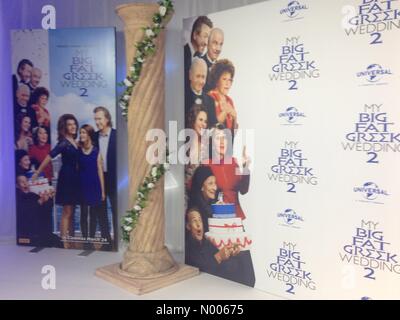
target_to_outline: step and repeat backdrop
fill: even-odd
[[[117,250],[116,212],[116,105],[115,28],[72,28],[52,30],[15,30],[11,32],[13,83],[15,144],[14,148],[16,177],[14,186],[10,186],[10,192],[16,192],[17,229],[17,244],[30,246],[106,250]]]
[[[398,168],[400,161],[400,109],[398,95],[400,84],[400,2],[392,0],[284,1],[275,0],[184,20],[185,84],[185,102],[186,128],[192,129],[190,161],[186,167],[187,208],[185,213],[186,229],[186,261],[202,270],[282,296],[294,299],[369,299],[400,298],[400,172]],[[205,141],[221,142],[217,148],[207,148]]]

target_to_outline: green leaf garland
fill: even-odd
[[[122,110],[123,117],[127,120],[128,116],[129,103],[134,91],[135,86],[138,82],[145,62],[148,57],[155,54],[156,50],[155,40],[162,30],[165,28],[164,23],[173,11],[173,5],[172,0],[159,0],[159,11],[153,15],[153,26],[143,27],[144,35],[143,40],[134,45],[137,49],[135,57],[133,62],[129,69],[128,75],[124,81],[118,84],[125,88],[119,100],[119,104]],[[167,149],[166,163],[152,166],[149,174],[145,178],[137,192],[134,207],[128,211],[122,221],[122,237],[125,242],[129,242],[131,233],[137,225],[141,213],[147,206],[149,199],[150,192],[155,188],[157,182],[163,177],[169,168],[168,157],[168,151]]]

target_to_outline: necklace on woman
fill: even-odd
[[[89,155],[91,152],[93,148],[93,145],[90,145],[90,147],[87,147],[83,146],[82,149],[84,154]]]

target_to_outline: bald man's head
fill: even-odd
[[[17,103],[21,106],[23,107],[27,107],[29,99],[30,99],[30,90],[28,86],[24,84],[20,84],[16,92]]]
[[[208,51],[207,53],[209,57],[212,61],[217,61],[221,53],[224,42],[224,33],[221,29],[217,28],[213,28],[211,32],[209,38],[208,47]]]
[[[200,93],[203,89],[205,85],[207,76],[207,65],[205,61],[202,59],[197,57],[193,60],[189,73],[189,78],[192,90],[196,92],[196,93]]]
[[[32,70],[31,80],[30,82],[32,87],[34,88],[38,87],[39,84],[41,80],[42,76],[42,71],[38,68],[34,67]]]

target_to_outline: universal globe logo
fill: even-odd
[[[308,9],[309,8],[305,5],[300,4],[300,2],[298,1],[290,1],[287,6],[287,7],[281,10],[280,13],[281,15],[285,14],[290,18],[292,19],[298,17],[301,11]]]
[[[285,118],[286,120],[289,124],[293,124],[297,122],[299,118],[304,118],[306,117],[304,113],[297,111],[299,110],[295,107],[288,107],[285,111],[285,112],[279,114],[279,118]]]
[[[277,217],[283,219],[286,225],[292,226],[293,225],[297,222],[304,222],[304,219],[292,209],[286,209],[284,212],[280,213],[277,214]]]
[[[387,196],[389,195],[387,191],[383,189],[379,188],[379,187],[376,183],[372,182],[366,182],[360,187],[355,187],[354,190],[355,193],[359,193],[363,194],[363,198],[366,200],[371,201],[375,200],[380,196]]]
[[[365,71],[358,72],[357,75],[358,78],[365,78],[368,82],[373,84],[379,82],[383,77],[388,75],[392,75],[392,73],[390,69],[386,69],[381,66],[382,65],[376,64],[372,64],[367,67]]]

